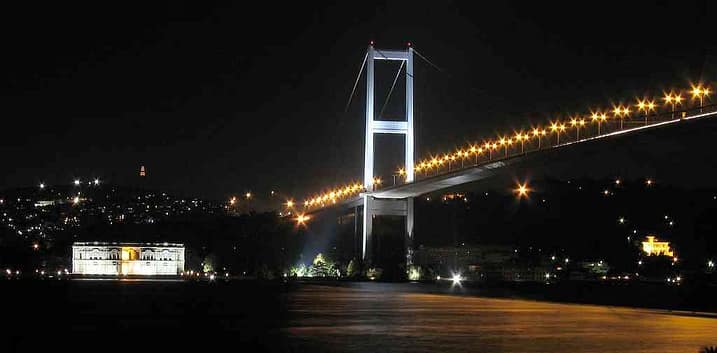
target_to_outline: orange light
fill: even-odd
[[[514,189],[514,191],[519,199],[524,197],[528,197],[528,194],[531,190],[528,186],[527,182],[522,184],[518,183],[516,189]]]

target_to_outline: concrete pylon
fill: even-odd
[[[406,256],[408,265],[412,264],[413,248],[412,250],[414,221],[413,214],[413,198],[385,200],[375,198],[370,194],[374,189],[374,134],[400,134],[405,136],[405,146],[404,169],[406,174],[405,181],[411,183],[414,179],[414,140],[413,55],[413,49],[409,47],[405,50],[379,50],[370,45],[368,49],[366,66],[367,80],[366,119],[364,175],[364,186],[367,192],[363,194],[363,218],[362,259],[365,264],[371,264],[373,259],[372,247],[373,239],[373,221],[375,216],[386,215],[398,215],[406,217]],[[374,64],[376,60],[404,61],[406,69],[406,121],[388,121],[375,116],[374,106],[375,98],[375,75]]]

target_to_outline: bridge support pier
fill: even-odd
[[[405,224],[405,243],[406,268],[413,264],[413,246],[414,224],[414,202],[413,198],[399,199],[379,199],[364,193],[363,198],[364,209],[363,218],[362,255],[362,259],[365,266],[372,266],[375,255],[373,252],[373,244],[375,240],[373,233],[373,221],[376,216],[401,216],[406,217]]]

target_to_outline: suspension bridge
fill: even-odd
[[[409,45],[404,50],[383,50],[375,48],[372,43],[368,48],[357,79],[354,85],[354,91],[365,70],[366,80],[364,165],[363,181],[350,183],[330,189],[307,198],[303,203],[304,212],[296,218],[301,223],[311,215],[330,208],[354,208],[357,219],[361,217],[360,226],[356,230],[361,236],[361,256],[364,263],[372,263],[373,221],[378,216],[405,216],[405,229],[406,265],[412,265],[414,222],[414,198],[437,191],[475,182],[492,176],[504,168],[545,152],[566,149],[579,144],[593,143],[654,129],[661,129],[695,120],[717,116],[717,105],[705,104],[712,92],[709,88],[700,84],[692,86],[689,90],[664,92],[661,98],[644,97],[636,99],[634,104],[615,105],[605,110],[594,110],[549,122],[542,126],[532,126],[500,136],[486,139],[449,151],[416,159],[414,140],[414,55],[437,67]],[[381,114],[375,114],[375,61],[401,61],[399,73],[405,68],[405,116],[403,120],[382,120]],[[390,186],[383,186],[383,179],[374,174],[374,137],[378,134],[392,134],[405,136],[404,164],[392,175],[399,180]],[[389,94],[393,92],[398,76],[396,74]]]

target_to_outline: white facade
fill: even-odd
[[[148,276],[161,275],[179,275],[184,271],[185,251],[183,244],[169,243],[117,243],[95,242],[75,242],[72,247],[72,273],[82,275],[144,275]]]

